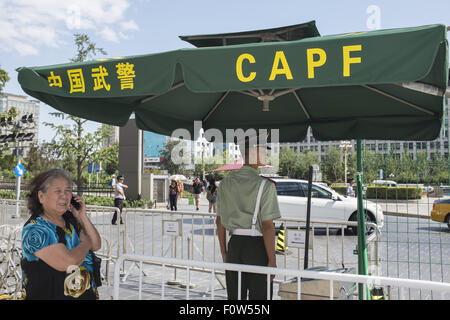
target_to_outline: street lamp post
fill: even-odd
[[[348,150],[352,148],[352,145],[350,141],[343,140],[345,141],[341,141],[341,143],[339,147],[343,150],[344,156],[344,181],[346,185],[347,183],[347,162]]]
[[[30,129],[34,128],[34,124],[33,113],[28,115],[23,115],[20,121],[14,121],[11,116],[7,118],[5,117],[0,118],[0,126],[5,129],[5,134],[0,136],[0,145],[1,143],[5,149],[9,147],[8,143],[13,143],[13,146],[10,147],[13,148],[13,154],[17,156],[17,168],[21,168],[21,157],[23,153],[24,148],[29,146],[20,145],[23,141],[32,141],[34,137],[34,132],[26,132]],[[16,178],[16,209],[14,217],[19,218],[20,216],[19,209],[19,205],[21,182],[21,177],[24,172],[20,172],[19,175],[16,171],[17,180]]]

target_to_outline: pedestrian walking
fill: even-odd
[[[112,173],[111,178],[109,182],[109,184],[114,192],[115,189],[115,187],[116,181],[115,174],[113,174]]]
[[[172,179],[171,184],[169,187],[169,194],[170,210],[173,211],[177,211],[177,203],[178,195],[179,191],[177,183],[174,179],[173,181]]]
[[[193,188],[193,193],[195,201],[196,210],[198,211],[199,209],[199,203],[200,195],[204,190],[203,185],[204,184],[200,182],[198,178],[196,178],[194,179]]]
[[[183,183],[182,181],[179,181],[177,182],[178,190],[179,193],[178,194],[180,200],[182,198],[183,188],[184,188]]]
[[[128,186],[124,184],[123,185],[124,179],[125,178],[121,175],[117,176],[117,181],[115,185],[114,204],[115,207],[119,208],[120,212],[120,224],[123,224],[122,215],[123,204],[125,199],[126,199],[125,192],[124,190],[128,188]],[[114,225],[116,225],[117,217],[117,212],[115,212],[113,216],[112,223]]]
[[[354,180],[352,179],[349,180],[349,186],[348,184],[346,192],[348,197],[355,197],[355,193],[353,188],[354,182]]]
[[[209,186],[207,188],[207,193],[206,197],[209,203],[209,206],[208,211],[209,213],[213,212],[216,213],[216,206],[217,192],[217,188],[216,183],[214,179],[211,179],[210,182]]]
[[[280,218],[280,213],[275,185],[273,181],[258,175],[257,168],[266,164],[266,145],[252,145],[246,140],[245,147],[244,164],[241,169],[231,173],[221,181],[217,194],[217,215],[216,222],[219,241],[223,262],[242,264],[276,267],[275,244],[275,234],[273,220]],[[267,276],[263,274],[241,273],[241,299],[259,299],[264,300],[272,297],[272,288],[273,274],[270,278],[270,297],[267,297]],[[226,271],[226,279],[228,299],[233,300],[238,299],[238,272],[232,271]],[[227,246],[225,242],[227,230],[232,234]]]

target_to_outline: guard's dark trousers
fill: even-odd
[[[268,262],[268,259],[264,244],[263,236],[254,237],[250,236],[233,235],[229,241],[228,246],[226,262],[229,263],[243,264],[263,266],[267,266]],[[241,275],[241,299],[258,300],[267,300],[267,275],[265,274],[246,273],[242,272]],[[226,271],[226,280],[228,299],[231,300],[238,300],[238,272],[234,271]],[[272,297],[273,286],[271,282],[270,287],[270,300]]]
[[[120,221],[121,225],[123,223],[122,218],[123,200],[124,199],[115,198],[114,201],[114,206],[118,208],[119,208],[120,212]],[[112,224],[116,224],[117,218],[117,213],[115,210],[112,220]]]

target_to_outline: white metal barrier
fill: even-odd
[[[212,213],[185,211],[174,212],[161,209],[124,208],[122,214],[125,225],[111,225],[111,218],[115,211],[119,215],[119,208],[87,205],[87,211],[91,220],[108,244],[97,253],[109,262],[114,262],[121,254],[132,253],[146,255],[177,258],[215,262],[221,262],[221,257],[215,222],[216,215]],[[312,220],[311,224],[310,241],[310,266],[321,265],[330,266],[357,265],[357,256],[350,255],[350,262],[348,252],[352,252],[356,245],[356,239],[346,239],[345,231],[348,226],[356,226],[357,222],[338,223]],[[0,199],[0,224],[24,223],[29,215],[26,205],[26,201],[19,200],[20,209],[22,213],[21,219],[11,219],[15,213],[16,200]],[[288,254],[283,255],[281,259],[281,267],[300,268],[303,257],[302,253],[305,247],[299,246],[291,247]],[[378,270],[378,241],[380,234],[378,230],[367,240],[369,252],[374,252],[369,260],[370,268]],[[298,226],[294,228],[289,228],[286,234],[286,243],[289,242],[291,232],[305,230],[306,219],[278,219],[275,224],[281,223]],[[330,228],[336,228],[340,230],[340,241],[336,241],[336,236],[330,241]],[[325,237],[315,237],[315,231],[320,227],[326,230]],[[340,258],[334,253],[334,259],[330,259],[330,253],[340,252]]]
[[[222,261],[215,222],[216,217],[215,213],[210,213],[187,211],[168,211],[164,209],[151,209],[125,208],[123,214],[125,223],[124,227],[123,244],[123,252],[145,255],[217,262]],[[348,226],[357,226],[357,222],[336,222],[313,220],[311,224],[310,239],[310,265],[335,266],[350,265],[357,266],[357,256],[351,253],[356,249],[357,237],[345,237]],[[381,234],[374,223],[366,223],[366,227],[371,227],[374,231],[367,239],[370,269],[379,276],[379,268],[378,245]],[[288,254],[283,254],[280,260],[283,267],[296,268],[300,269],[305,245],[293,245],[289,250]],[[291,233],[298,232],[305,233],[306,219],[290,219],[284,218],[275,221],[276,225],[282,224],[291,226],[286,232],[286,244],[290,243]],[[314,234],[320,229],[325,231],[324,237],[318,237]],[[331,229],[339,230],[336,235],[331,235]],[[330,253],[334,253],[334,259],[330,258]],[[353,259],[349,260],[349,252]]]
[[[20,266],[21,252],[20,239],[19,235],[22,229],[22,225],[1,225],[0,228],[0,299],[19,299],[23,298],[22,281],[22,272]]]
[[[120,265],[126,261],[130,261],[139,264],[139,271],[138,298],[142,300],[142,280],[143,264],[156,264],[161,266],[161,274],[163,275],[160,280],[161,290],[161,299],[165,299],[165,280],[164,276],[166,268],[176,265],[181,265],[185,266],[188,280],[189,282],[191,272],[195,268],[207,270],[211,273],[210,280],[212,283],[215,279],[214,274],[218,271],[224,271],[226,270],[238,272],[238,288],[241,286],[241,276],[243,272],[247,272],[267,275],[269,281],[271,275],[297,278],[297,299],[300,300],[302,291],[302,278],[326,280],[330,281],[329,290],[329,296],[332,300],[334,296],[334,291],[333,281],[337,281],[349,283],[357,283],[363,285],[364,298],[366,298],[367,287],[379,286],[394,287],[400,288],[400,301],[406,297],[401,293],[406,289],[420,289],[431,290],[439,294],[441,299],[449,298],[450,290],[450,284],[430,281],[392,278],[376,276],[367,276],[344,273],[286,269],[247,265],[209,262],[158,257],[128,254],[119,257],[119,258],[114,270],[114,284],[113,299],[118,300],[120,296]],[[191,288],[188,284],[185,289],[185,298],[189,301]],[[210,299],[214,299],[214,286],[210,285],[211,289]],[[267,282],[267,293],[270,293],[270,281]],[[238,289],[238,299],[240,299],[240,290]]]

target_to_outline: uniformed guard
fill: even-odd
[[[217,196],[217,217],[216,221],[221,252],[224,262],[242,264],[276,267],[274,219],[280,218],[280,212],[278,204],[275,183],[258,175],[257,168],[266,164],[266,144],[250,144],[248,138],[245,142],[244,163],[242,168],[231,173],[221,181]],[[270,297],[267,297],[267,275],[263,274],[241,273],[241,299],[252,299],[268,299],[272,297],[272,283],[270,287]],[[226,271],[226,279],[228,299],[233,300],[238,299],[238,273],[234,271]],[[226,233],[227,229],[231,235],[227,249],[226,240]]]

